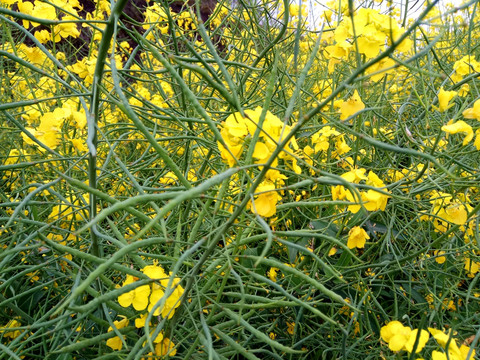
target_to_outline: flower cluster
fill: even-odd
[[[316,161],[315,160],[324,160],[330,149],[331,156],[337,159],[342,159],[342,156],[350,151],[351,147],[347,143],[345,139],[345,134],[338,131],[333,127],[326,125],[312,135],[311,140],[312,146],[306,145],[303,150],[306,156],[305,161],[313,167]]]
[[[33,1],[9,0],[6,4],[11,5],[16,4],[20,13],[41,19],[52,20],[61,20],[58,24],[53,26],[51,30],[47,28],[42,28],[39,23],[27,19],[23,19],[23,25],[27,30],[32,26],[32,31],[36,39],[41,43],[45,43],[49,41],[59,42],[63,39],[70,37],[76,38],[80,36],[80,32],[75,21],[79,18],[78,11],[82,8],[77,0],[57,0],[54,4],[38,1]]]
[[[171,292],[165,300],[165,292],[168,286],[171,276],[166,274],[163,268],[155,264],[144,267],[141,271],[144,275],[155,281],[150,285],[143,285],[139,286],[134,289],[119,296],[118,301],[122,307],[129,307],[131,304],[136,311],[143,311],[146,309],[155,316],[161,315],[162,317],[170,319],[175,314],[175,309],[179,307],[184,290],[179,283],[181,279],[173,278],[170,290]],[[135,282],[138,279],[128,274],[122,286],[125,286]]]
[[[264,164],[270,159],[277,147],[291,130],[291,126],[285,124],[277,117],[267,110],[265,119],[261,119],[262,108],[258,107],[254,110],[245,110],[245,118],[238,112],[232,114],[222,123],[221,134],[226,146],[218,142],[222,158],[232,167],[238,162],[249,146],[253,147],[252,157],[257,165]],[[253,211],[264,217],[272,217],[276,212],[276,204],[281,198],[276,189],[284,185],[285,175],[275,169],[270,169],[267,173],[265,179],[257,188],[255,200],[251,207]],[[290,169],[298,174],[302,173],[294,153],[298,148],[295,137],[292,137],[272,164],[271,168],[277,168],[279,164],[279,158]],[[258,130],[258,139],[254,145],[251,141]]]
[[[359,53],[365,55],[366,59],[371,59],[377,56],[386,45],[398,40],[405,31],[396,21],[392,21],[391,17],[381,14],[378,10],[365,8],[362,8],[354,12],[353,21],[343,21],[335,29],[333,33],[335,44],[327,46],[325,49],[327,56],[330,60],[328,65],[329,73],[333,72],[335,65],[340,64],[352,53],[357,49]],[[395,49],[400,52],[408,52],[412,45],[411,40],[406,39]]]
[[[402,351],[412,353],[415,346],[415,353],[421,352],[425,347],[430,338],[429,332],[438,345],[441,347],[441,351],[437,350],[432,350],[431,357],[432,360],[469,360],[475,358],[475,350],[464,344],[459,347],[456,341],[452,336],[452,332],[446,333],[440,330],[433,328],[428,328],[428,333],[426,330],[414,329],[404,325],[398,321],[392,321],[381,328],[381,339],[387,343],[390,350],[397,352]]]
[[[403,325],[398,321],[392,321],[381,328],[381,337],[388,345],[392,351],[400,351],[405,350],[412,354],[415,343],[417,343],[415,352],[418,353],[424,348],[429,338],[428,332],[424,330],[414,329]]]
[[[153,340],[152,338],[152,343],[155,344],[154,353],[150,352],[146,355],[148,356],[143,359],[149,359],[153,356],[157,356],[159,357],[167,355],[170,356],[174,356],[177,351],[173,342],[169,338],[165,337],[163,332],[159,332],[157,336]],[[118,337],[120,336],[115,336],[110,338],[106,341],[106,345],[113,350],[122,350],[123,344],[126,340],[126,336]],[[120,330],[127,327],[129,324],[129,320],[124,317],[120,320],[114,321],[113,323],[116,329]],[[113,332],[113,328],[110,326],[107,331],[107,333]],[[153,336],[154,331],[149,335]],[[143,344],[146,345],[146,342]]]
[[[355,214],[364,206],[367,211],[375,211],[379,210],[384,211],[389,197],[388,192],[382,180],[372,171],[371,171],[365,176],[366,170],[362,168],[355,168],[341,175],[342,178],[348,182],[354,184],[359,184],[362,180],[367,185],[378,189],[379,190],[368,189],[370,190],[362,191],[358,190],[360,197],[359,199],[350,189],[346,189],[343,185],[338,185],[332,188],[332,196],[333,200],[346,200],[352,204],[348,206],[348,210]]]

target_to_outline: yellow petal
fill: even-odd
[[[438,351],[433,351],[431,357],[432,355],[432,360],[447,360],[447,358],[446,354]]]
[[[133,307],[138,311],[144,310],[147,306],[149,301],[150,290],[150,286],[148,285],[138,286],[134,291],[134,298],[132,301]]]
[[[266,159],[270,156],[270,152],[267,146],[263,143],[259,141],[256,142],[253,157],[256,159]]]
[[[353,115],[359,111],[364,110],[365,106],[360,97],[356,89],[353,95],[353,96],[346,101],[341,104],[340,110],[341,114],[340,119],[344,120]]]
[[[455,224],[459,225],[463,225],[466,223],[467,219],[467,212],[464,206],[459,204],[455,204],[450,206],[445,209],[445,215],[446,213],[445,219]]]
[[[147,276],[152,279],[161,279],[168,278],[164,270],[161,266],[155,265],[148,265],[150,266],[145,266],[142,270],[143,273]]]
[[[467,135],[464,139],[463,144],[464,146],[470,142],[473,138],[474,135],[472,127],[463,121],[461,119],[460,121],[442,126],[441,130],[446,132],[449,134],[465,133]]]
[[[107,340],[106,345],[110,347],[113,350],[121,350],[122,348],[122,340],[117,336],[114,337]]]
[[[396,334],[398,335],[394,335],[390,340],[389,345],[390,350],[395,351],[399,351],[403,349],[408,339],[405,335],[401,334]]]
[[[390,340],[393,336],[402,331],[404,326],[398,321],[395,320],[390,322],[386,325],[381,328],[380,334],[382,339],[386,342],[390,342]]]
[[[429,334],[426,330],[421,330],[416,350],[415,352],[417,353],[421,351],[425,346],[429,338]],[[418,329],[414,329],[410,334],[410,335],[406,344],[405,345],[406,350],[411,353],[417,337],[418,331]]]
[[[150,296],[150,304],[148,308],[149,311],[153,311],[152,310],[159,300],[164,296],[164,291],[160,288],[156,288],[158,289],[153,290]],[[157,307],[153,315],[156,316],[160,315],[162,308],[163,307]]]
[[[119,304],[123,307],[128,307],[131,305],[134,298],[134,292],[132,289],[132,291],[125,293],[119,296],[118,299]]]

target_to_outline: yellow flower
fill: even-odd
[[[21,1],[20,0],[17,4],[18,7],[18,11],[25,14],[33,16],[34,4],[30,2],[26,1],[25,2]],[[27,29],[28,29],[30,25],[30,21],[23,19],[23,26]]]
[[[88,151],[88,147],[86,145],[84,140],[78,139],[70,139],[74,148],[78,151],[82,153],[86,152]]]
[[[472,127],[463,121],[462,120],[458,121],[454,124],[452,120],[447,123],[447,125],[442,126],[441,130],[444,131],[449,134],[465,133],[467,135],[466,136],[463,141],[463,145],[465,146],[466,145],[472,140],[474,135]]]
[[[462,85],[459,91],[459,96],[463,97],[467,96],[470,90],[470,88],[469,84],[466,84],[466,83]]]
[[[35,31],[34,36],[40,43],[44,44],[51,40],[52,37],[49,31],[45,29],[39,31]]]
[[[66,38],[70,36],[76,38],[80,37],[80,32],[77,27],[77,24],[73,22],[70,23],[65,21],[70,20],[76,20],[76,18],[70,15],[65,15],[62,19],[62,23],[59,24],[54,27],[54,29],[56,36],[55,40],[56,42],[61,40],[61,38],[59,37]]]
[[[287,322],[289,321],[286,322],[287,328],[287,333],[291,335],[295,334],[294,333],[295,326],[295,322]]]
[[[383,194],[377,191],[373,190],[369,190],[366,192],[362,192],[362,201],[364,201],[365,202],[364,207],[369,211],[374,211],[379,210],[384,211],[386,207],[389,196]]]
[[[55,7],[49,4],[35,1],[35,6],[33,10],[32,11],[32,16],[43,19],[54,20],[58,19],[57,18]],[[38,23],[33,23],[34,25],[38,25]]]
[[[162,341],[158,342],[155,347],[155,352],[156,356],[163,356],[167,355],[170,356],[174,356],[177,352],[175,345],[171,340],[167,338],[163,338]]]
[[[389,347],[392,351],[399,351],[403,349],[412,331],[410,327],[406,327],[402,325],[399,321],[392,321],[386,325],[381,328],[381,336],[384,341],[388,343]]]
[[[148,304],[148,300],[150,293],[150,285],[142,285],[130,291],[119,296],[118,299],[119,304],[123,307],[129,307],[131,304],[138,311],[144,310]],[[135,278],[128,274],[126,279],[122,286],[125,286],[134,282]]]
[[[7,324],[5,328],[0,328],[0,332],[9,328],[16,328],[21,327],[21,323],[16,319],[11,319]],[[21,333],[21,331],[19,330],[11,330],[13,331],[9,331],[5,332],[3,336],[8,338],[13,339],[17,338]]]
[[[150,285],[142,285],[129,292],[120,295],[118,299],[119,304],[123,307],[128,307],[131,305],[138,311],[144,310],[148,308],[148,311],[152,311],[157,303],[159,303],[165,295],[165,289],[168,285],[171,275],[167,275],[162,267],[155,264],[143,267],[142,272],[150,278],[158,281]],[[153,315],[156,316],[160,315],[169,319],[174,315],[175,309],[179,307],[181,302],[180,299],[182,297],[184,290],[180,284],[180,278],[174,278],[171,285],[172,291],[162,306],[155,308]],[[123,286],[133,283],[137,279],[128,274]],[[135,323],[138,328],[145,324],[145,317],[143,316],[139,319],[137,319]]]
[[[386,58],[381,60],[372,66],[367,69],[365,73],[368,74],[374,74],[370,76],[371,81],[376,82],[382,79],[386,75],[394,72],[395,66],[396,65],[395,61],[389,58]]]
[[[441,264],[445,263],[446,259],[445,255],[444,257],[445,251],[437,250],[434,251],[435,261],[439,264]]]
[[[459,348],[456,342],[456,340],[451,337],[451,331],[448,335],[440,330],[432,328],[427,328],[430,332],[439,345],[448,353],[448,359],[453,360],[465,360],[467,355],[470,350],[469,346],[463,345]],[[447,359],[447,355],[445,353],[434,351],[432,354],[432,360],[440,360]],[[474,351],[471,360],[475,355]],[[448,343],[448,348],[446,347]]]
[[[469,108],[463,111],[462,115],[466,118],[469,119],[475,119],[479,121],[480,121],[480,99],[476,101],[475,102],[472,108]]]
[[[480,263],[474,261],[469,258],[465,258],[464,262],[465,262],[464,268],[467,272],[467,276],[471,278],[473,278],[477,272],[478,273],[480,270]]]
[[[118,335],[114,337],[107,340],[106,345],[110,347],[113,350],[121,350],[123,344],[122,340]],[[123,318],[122,320],[114,321],[114,324],[117,329],[121,329],[127,326],[128,326],[129,322],[127,318]],[[114,331],[112,327],[109,327],[107,331],[108,332]]]
[[[366,240],[370,238],[364,229],[360,227],[356,226],[349,231],[349,235],[347,245],[350,249],[357,248],[364,248]]]
[[[357,41],[358,47],[359,52],[365,55],[369,59],[373,58],[378,55],[381,49],[385,44],[385,35],[382,33],[377,31],[374,26],[369,26],[367,27],[370,31],[368,33],[364,33],[363,36],[359,37]]]
[[[164,291],[161,287],[157,286],[151,293],[149,300],[150,304],[148,308],[148,311],[152,311],[156,303],[160,301],[164,296]],[[162,307],[157,307],[153,315],[156,316],[160,315]],[[173,312],[172,315],[173,317]]]
[[[438,107],[434,106],[432,106],[432,107],[440,112],[444,112],[454,105],[455,104],[449,104],[450,100],[451,100],[457,95],[457,91],[445,91],[442,87],[439,92],[438,97],[439,105]]]
[[[475,133],[476,135],[474,143],[474,147],[475,146],[477,150],[480,150],[480,129],[477,129]]]
[[[229,135],[240,138],[245,136],[248,135],[248,130],[247,123],[249,120],[241,116],[240,113],[234,113],[229,116],[225,121],[223,125],[224,128],[228,130]]]
[[[365,108],[365,104],[362,101],[356,89],[353,95],[353,96],[346,101],[342,102],[340,106],[340,120],[344,120]]]
[[[43,116],[39,127],[36,129],[29,127],[25,127],[29,132],[43,144],[52,149],[55,149],[60,143],[60,132],[59,128],[55,125],[47,121],[45,121]],[[24,133],[22,133],[23,140],[28,144],[37,146],[37,144],[32,140]]]
[[[410,354],[413,350],[413,348],[417,338],[419,336],[419,340],[415,352],[416,353],[420,352],[425,346],[429,338],[429,333],[425,330],[421,330],[419,335],[418,334],[419,329],[414,329],[411,333],[405,345],[405,350],[407,350]]]
[[[458,82],[465,76],[474,72],[480,72],[480,63],[476,61],[474,56],[467,55],[455,62],[453,67],[456,73],[452,77],[452,81]]]
[[[265,144],[259,141],[256,142],[254,150],[252,157],[253,155],[253,158],[258,159],[257,163],[264,163],[267,161],[271,154],[271,152]]]
[[[142,269],[142,273],[152,279],[163,280],[167,279],[167,281],[169,277],[165,272],[162,267],[159,266],[155,264],[146,266]]]
[[[137,328],[141,328],[145,326],[146,321],[148,314],[146,313],[142,315],[139,318],[135,319],[135,327]]]
[[[277,281],[277,278],[279,269],[275,267],[271,267],[268,272],[268,275],[269,279],[275,282]]]
[[[275,186],[273,183],[264,181],[259,185],[256,192],[261,194],[256,195],[254,202],[254,206],[255,207],[251,206],[252,212],[255,209],[258,214],[263,217],[270,217],[276,214],[276,205],[279,200],[281,200],[281,196],[275,190]]]
[[[464,205],[456,203],[454,203],[445,208],[445,210],[443,216],[443,218],[450,222],[451,222],[458,225],[463,225],[466,223],[468,215],[467,211]]]
[[[389,347],[392,351],[398,351],[405,350],[409,352],[413,352],[413,345],[415,344],[418,333],[418,329],[412,330],[410,327],[404,326],[398,321],[391,321],[386,325],[381,328],[381,337],[384,341],[388,343]],[[416,350],[416,353],[420,352],[424,347],[429,338],[428,332],[424,330],[420,331],[419,339]]]
[[[148,311],[152,311],[156,304],[161,301],[165,294],[165,288],[167,287],[171,276],[166,274],[162,267],[155,264],[143,267],[142,272],[150,278],[159,280],[160,284],[154,283],[151,287],[151,293],[149,299]],[[156,308],[153,314],[155,316],[161,315],[162,317],[170,319],[174,315],[175,309],[179,307],[181,303],[180,299],[183,294],[184,290],[180,284],[180,278],[174,278],[171,285],[172,291],[162,306]]]
[[[337,249],[335,247],[331,247],[331,248],[328,253],[328,256],[333,256],[337,253]]]
[[[106,341],[106,345],[112,349],[113,350],[121,350],[123,345],[122,340],[120,337],[116,336],[112,338],[110,338]]]

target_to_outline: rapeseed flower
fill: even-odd
[[[279,200],[283,199],[277,192],[273,183],[269,181],[264,181],[258,186],[257,191],[258,195],[255,196],[254,205],[254,209],[252,205],[252,211],[255,209],[257,213],[261,216],[266,217],[270,217],[276,214],[276,206]]]
[[[148,298],[150,294],[150,285],[142,285],[129,292],[123,294],[118,297],[119,304],[123,307],[128,307],[133,304],[134,309],[138,311],[144,310],[148,304]],[[132,283],[138,279],[128,274],[127,277],[122,286],[125,286]]]
[[[454,123],[452,119],[446,125],[442,126],[441,130],[447,132],[445,133],[452,134],[463,133],[466,135],[463,141],[464,146],[468,144],[473,138],[474,134],[472,127],[463,121],[461,120]]]
[[[357,248],[364,248],[366,240],[371,238],[369,236],[364,229],[358,226],[354,226],[349,232],[349,235],[347,245],[350,249]]]
[[[340,115],[340,120],[344,120],[362,110],[365,108],[365,104],[363,103],[357,90],[355,90],[353,95],[346,101],[342,101],[336,105],[339,107]]]
[[[456,340],[452,338],[451,332],[447,334],[440,330],[432,328],[428,328],[429,331],[438,344],[443,348],[445,352],[433,351],[432,354],[432,360],[442,360],[446,359],[455,360],[467,360],[467,356],[470,350],[469,346],[463,345],[458,347]],[[473,350],[471,359],[475,358],[475,350]]]
[[[106,341],[106,345],[110,347],[113,350],[121,350],[123,345],[123,341],[122,340],[119,336],[114,336],[116,337],[110,338]],[[114,325],[118,330],[128,326],[129,322],[130,321],[126,318],[121,319],[123,320],[114,321]],[[114,328],[110,327],[109,327],[107,331],[108,332],[112,332]]]
[[[480,121],[480,99],[476,101],[475,102],[472,108],[469,108],[463,111],[462,115],[466,118],[469,119],[475,119],[479,121]]]
[[[118,301],[122,307],[128,307],[133,304],[134,310],[141,311],[148,309],[149,312],[153,311],[154,316],[160,315],[165,318],[171,318],[180,304],[180,299],[183,294],[184,290],[180,284],[180,278],[174,278],[171,286],[172,291],[168,297],[164,301],[164,305],[155,307],[162,299],[165,295],[165,289],[167,288],[171,275],[167,275],[161,266],[155,264],[143,267],[142,272],[151,279],[157,281],[150,285],[142,285],[130,291],[119,296]],[[128,274],[122,286],[130,284],[138,279]]]
[[[13,318],[15,319],[10,320],[5,327],[0,328],[0,332],[1,332],[5,331],[3,335],[3,336],[8,338],[13,339],[17,338],[21,333],[21,330],[16,330],[6,331],[7,329],[12,328],[17,328],[21,327],[21,323],[17,320],[19,319]]]
[[[438,107],[434,106],[431,107],[441,112],[444,112],[453,106],[455,104],[449,104],[449,103],[458,93],[455,91],[445,91],[443,87],[442,86],[438,94],[438,99],[439,105]]]
[[[398,321],[391,321],[386,325],[381,328],[381,337],[384,341],[388,343],[389,348],[393,351],[407,350],[410,354],[413,350],[414,345],[418,336],[419,337],[416,350],[416,353],[420,352],[425,346],[429,338],[428,332],[424,330],[420,330],[420,334],[418,335],[419,329],[412,330],[409,326],[404,326]]]

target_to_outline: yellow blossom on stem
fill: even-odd
[[[467,272],[467,276],[471,278],[475,277],[475,274],[479,272],[480,270],[480,263],[478,262],[476,262],[471,259],[467,257],[464,261],[464,268]]]
[[[11,319],[7,324],[5,328],[0,328],[0,332],[9,328],[16,328],[21,327],[21,323],[16,319]],[[17,338],[21,333],[21,331],[19,330],[11,330],[13,331],[9,331],[5,332],[3,336],[8,338],[13,339]]]
[[[180,284],[180,279],[175,277],[172,281],[169,296],[164,300],[165,290],[169,285],[171,274],[167,275],[162,267],[155,264],[143,267],[142,272],[148,277],[156,281],[149,285],[145,285],[139,286],[133,290],[123,294],[118,297],[119,304],[123,307],[133,306],[135,310],[140,311],[147,309],[150,313],[152,310],[154,316],[160,315],[165,318],[171,318],[174,314],[175,310],[181,303],[180,298],[182,297],[184,290]],[[128,274],[123,286],[133,283],[137,279]],[[138,321],[139,325],[145,322],[144,318]],[[156,306],[162,304],[163,300],[163,305]]]
[[[150,289],[149,285],[142,285],[130,291],[119,296],[118,299],[119,304],[123,307],[129,307],[131,304],[137,310],[143,310],[147,307],[148,303],[148,297],[150,294]],[[132,283],[137,279],[132,276],[128,274],[126,279],[122,286],[125,286]]]
[[[355,90],[353,95],[346,101],[341,102],[340,106],[340,120],[344,120],[365,108],[365,104],[362,101],[359,95],[357,90]]]
[[[176,347],[175,349],[175,344],[169,339],[164,337],[161,341],[156,344],[155,348],[155,352],[156,356],[166,356],[164,355],[172,356],[176,355],[177,351]]]
[[[480,150],[480,129],[477,129],[475,133],[476,135],[474,143],[474,147],[475,146],[477,150]]]
[[[122,340],[119,336],[114,336],[116,337],[110,338],[106,341],[106,345],[110,347],[113,350],[121,350],[123,345],[123,341]],[[122,320],[114,321],[114,324],[117,329],[121,329],[127,326],[128,326],[129,322],[127,318],[123,318]],[[112,332],[114,328],[110,327],[109,327],[107,331],[108,332]]]
[[[435,250],[434,253],[435,257],[435,261],[439,264],[441,264],[445,263],[446,259],[445,255],[444,257],[445,251],[439,250]]]
[[[347,245],[350,249],[357,248],[364,248],[366,240],[371,238],[369,236],[364,229],[358,226],[354,226],[349,232],[349,235]]]
[[[444,352],[436,351],[432,351],[432,360],[466,360],[467,356],[470,351],[470,347],[463,345],[460,347],[458,347],[456,340],[452,338],[451,332],[447,334],[440,330],[432,328],[428,328],[428,329],[438,344],[443,348]],[[474,360],[475,354],[475,350],[473,350],[470,359]]]
[[[275,267],[271,267],[268,272],[268,276],[270,279],[271,280],[275,282],[277,281],[277,278],[279,269]]]
[[[453,120],[452,120],[447,123],[447,125],[442,126],[441,130],[447,132],[445,133],[452,134],[463,133],[466,135],[463,141],[464,146],[468,144],[473,138],[474,134],[472,127],[463,121],[461,120],[454,123],[453,124]]]
[[[468,214],[466,209],[464,205],[457,203],[453,203],[445,208],[444,213],[442,217],[448,221],[458,225],[463,225],[467,222]]]
[[[440,112],[444,112],[453,106],[455,104],[449,104],[450,101],[457,95],[457,91],[445,91],[443,87],[439,90],[438,97],[439,107],[433,106],[432,107]]]
[[[293,335],[294,333],[295,326],[295,322],[288,322],[287,320],[287,333],[290,333],[288,334]]]
[[[381,337],[384,341],[388,343],[389,348],[393,351],[398,351],[405,350],[411,353],[413,350],[414,345],[418,337],[419,338],[415,352],[417,353],[421,351],[424,347],[429,338],[428,332],[424,330],[420,330],[420,334],[418,334],[419,329],[412,330],[409,326],[404,326],[398,321],[391,321],[386,325],[381,328]]]
[[[469,119],[475,119],[479,121],[480,121],[480,99],[476,101],[475,102],[472,108],[469,108],[463,111],[462,115],[466,118]]]
[[[258,187],[256,192],[261,194],[255,196],[254,204],[251,208],[253,211],[264,217],[270,217],[276,214],[276,205],[279,200],[281,200],[281,197],[275,189],[275,185],[268,181],[263,181]]]

